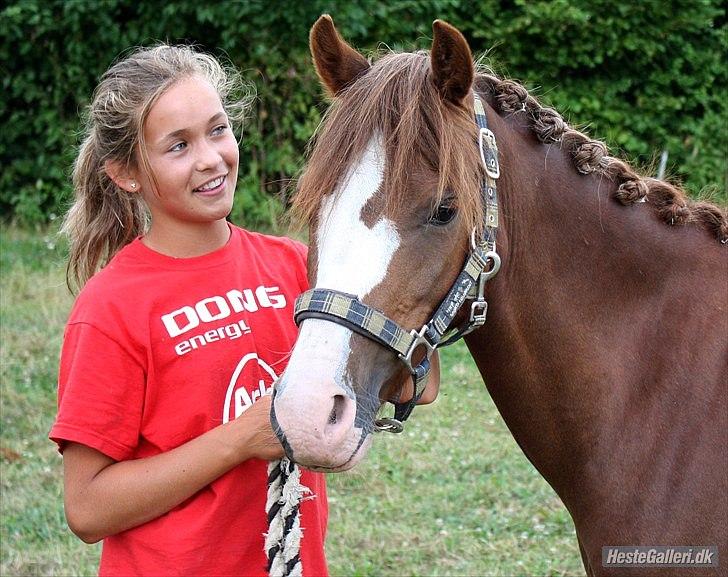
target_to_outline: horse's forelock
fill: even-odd
[[[446,190],[453,195],[464,226],[480,228],[482,219],[479,189],[482,172],[478,155],[474,154],[477,129],[474,120],[466,109],[442,101],[431,79],[429,53],[422,51],[413,53],[391,53],[379,59],[367,73],[342,92],[326,113],[309,150],[308,165],[300,180],[293,207],[294,215],[305,222],[311,223],[324,196],[334,192],[352,165],[360,159],[373,135],[379,133],[385,145],[387,158],[386,175],[388,194],[385,201],[388,213],[410,203],[407,184],[414,167],[422,163],[439,173],[439,182],[433,183],[433,205],[440,201]]]

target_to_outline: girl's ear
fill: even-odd
[[[131,193],[140,192],[140,185],[138,181],[129,169],[128,166],[122,165],[119,161],[107,160],[104,164],[104,170],[111,180],[121,189]]]

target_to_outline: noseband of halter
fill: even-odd
[[[365,304],[354,295],[323,288],[315,288],[302,293],[295,302],[294,319],[297,325],[307,318],[318,318],[342,325],[393,351],[411,373],[414,384],[414,396],[405,403],[394,402],[395,410],[394,418],[385,417],[376,420],[374,430],[398,433],[403,430],[403,423],[409,416],[424,391],[430,369],[430,358],[435,349],[449,345],[485,323],[487,306],[484,296],[485,283],[499,271],[500,259],[496,251],[496,236],[498,224],[498,209],[496,181],[500,174],[495,136],[488,128],[484,105],[475,93],[475,119],[479,129],[478,146],[486,175],[481,185],[485,215],[485,225],[482,239],[477,241],[475,228],[471,235],[471,249],[465,264],[448,293],[430,319],[418,330],[407,331],[379,311]],[[467,300],[471,300],[469,318],[460,327],[449,328],[456,316]],[[424,358],[413,367],[413,354],[424,347]]]

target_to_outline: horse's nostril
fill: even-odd
[[[345,400],[343,395],[334,395],[334,403],[328,419],[328,424],[335,424],[343,411]]]

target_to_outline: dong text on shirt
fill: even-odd
[[[215,295],[202,299],[193,305],[185,305],[169,313],[162,315],[161,320],[169,336],[173,338],[185,335],[185,339],[175,345],[176,354],[181,356],[205,346],[226,339],[234,340],[252,331],[244,319],[238,319],[225,325],[212,327],[210,323],[218,323],[244,311],[251,313],[267,308],[284,308],[288,302],[277,286],[268,287],[261,285],[254,289],[246,288],[242,290],[234,289],[226,292],[223,296]],[[197,328],[194,335],[186,335]]]

